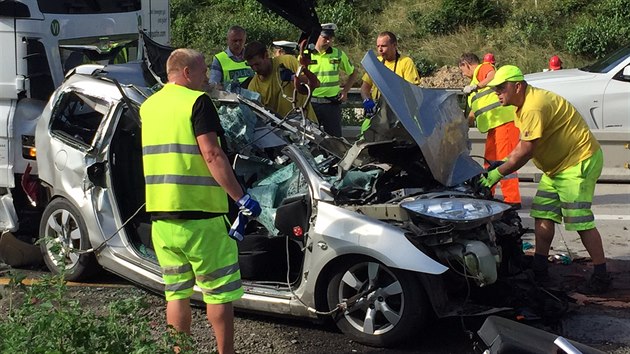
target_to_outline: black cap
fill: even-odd
[[[322,36],[329,37],[334,37],[335,33],[334,31],[338,29],[337,28],[336,24],[332,23],[326,23],[321,25],[322,30],[321,31],[320,35]]]

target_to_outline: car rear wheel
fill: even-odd
[[[59,274],[63,272],[65,279],[74,281],[86,278],[95,273],[98,268],[96,260],[92,253],[81,254],[74,250],[84,251],[91,248],[86,225],[78,209],[66,199],[58,198],[49,203],[44,211],[40,224],[40,245],[46,265],[54,273]]]
[[[337,314],[335,320],[339,329],[354,340],[358,342],[373,346],[388,346],[399,343],[409,338],[414,332],[419,333],[422,326],[430,314],[424,291],[417,277],[406,271],[390,268],[376,261],[368,260],[359,260],[345,263],[336,268],[328,287],[327,295],[329,308],[334,308],[340,303],[349,302],[348,307],[345,311]]]

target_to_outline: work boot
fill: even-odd
[[[598,294],[602,294],[606,292],[611,288],[612,282],[612,278],[609,273],[593,273],[589,279],[583,284],[578,287],[577,292],[587,295]]]

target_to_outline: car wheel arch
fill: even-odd
[[[337,268],[344,264],[356,263],[369,261],[380,263],[390,268],[411,273],[417,275],[417,279],[426,295],[427,291],[423,282],[421,282],[420,274],[416,272],[399,268],[393,267],[383,260],[373,256],[357,253],[346,253],[338,256],[332,259],[324,265],[320,271],[315,283],[314,292],[314,296],[316,308],[320,311],[328,311],[327,307],[328,303],[326,298],[328,285],[331,279],[332,279]]]

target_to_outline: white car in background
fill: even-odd
[[[571,102],[585,119],[592,130],[613,131],[630,131],[630,45],[620,49],[609,56],[583,68],[575,69],[566,69],[555,71],[550,71],[525,75],[526,81],[533,86],[541,88],[557,93]]]

